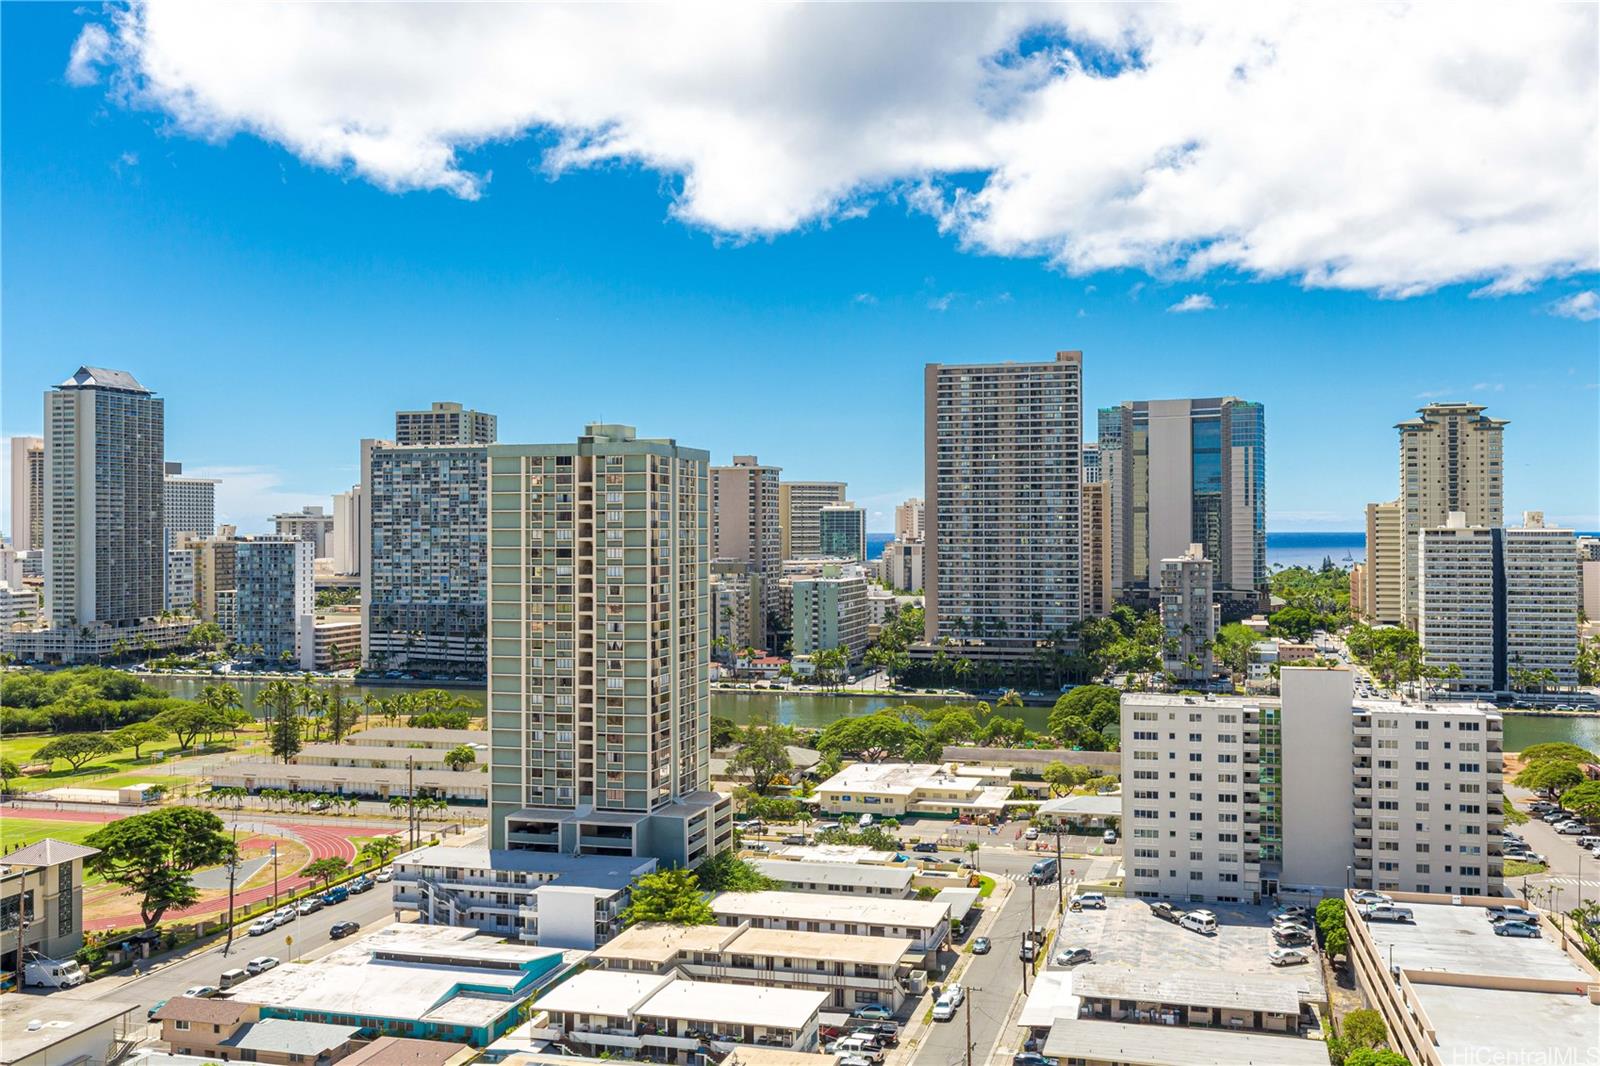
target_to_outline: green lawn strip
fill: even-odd
[[[1508,877],[1516,877],[1542,873],[1547,870],[1547,864],[1525,862],[1508,858],[1504,865],[1503,876]]]
[[[980,883],[979,888],[980,898],[988,898],[993,892],[996,886],[995,879],[986,875],[980,875]]]
[[[165,743],[142,746],[143,758],[135,759],[131,748],[92,760],[74,774],[61,759],[56,761],[52,770],[43,774],[21,776],[10,781],[14,791],[25,792],[61,787],[116,788],[124,785],[149,781],[165,783],[161,778],[170,777],[182,779],[184,775],[168,774],[174,757],[185,758],[202,754],[199,750],[184,753],[175,747],[175,739]],[[36,752],[56,737],[30,735],[24,737],[0,738],[0,757],[9,758],[20,767],[35,762]],[[248,737],[242,737],[238,747],[225,739],[205,750],[204,754],[238,753],[248,748]],[[151,753],[163,751],[167,757],[163,762],[152,762]]]

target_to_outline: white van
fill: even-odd
[[[83,984],[86,979],[86,973],[76,961],[70,960],[62,961],[39,957],[26,961],[24,969],[24,983],[28,986],[62,988],[72,988]]]
[[[1600,847],[1600,836],[1589,835],[1579,836],[1577,843],[1579,847],[1586,849],[1592,849],[1596,847]]]
[[[222,971],[219,981],[219,987],[224,990],[232,988],[248,979],[251,975],[243,968],[235,968]]]
[[[1184,914],[1178,923],[1182,927],[1206,935],[1215,935],[1217,927],[1216,918],[1208,912],[1197,911]]]

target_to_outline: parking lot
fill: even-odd
[[[1271,934],[1270,907],[1205,904],[1217,916],[1218,928],[1215,936],[1202,935],[1155,917],[1145,901],[1109,897],[1106,910],[1069,911],[1062,920],[1059,938],[1052,944],[1050,967],[1055,968],[1054,955],[1062,949],[1089,948],[1095,966],[1119,966],[1149,972],[1196,971],[1240,975],[1273,975],[1319,999],[1323,998],[1322,974],[1312,949],[1305,949],[1312,957],[1308,964],[1274,968],[1266,956],[1276,944]]]

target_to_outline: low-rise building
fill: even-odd
[[[314,616],[313,645],[314,669],[321,671],[335,670],[359,664],[362,633],[358,608],[347,611]]]
[[[530,995],[559,979],[571,964],[563,950],[506,943],[463,928],[407,924],[384,927],[349,946],[313,960],[276,967],[236,987],[231,1002],[258,1005],[261,1018],[279,1018],[358,1027],[372,1035],[415,1036],[455,1041],[481,1048],[516,1025],[520,1006]]]
[[[425,771],[444,771],[450,769],[446,757],[452,749],[394,747],[319,742],[306,745],[290,759],[290,764],[297,766],[335,766],[340,767],[405,770],[409,767]],[[476,752],[476,764],[468,766],[463,772],[474,772],[487,762],[487,745],[469,745]]]
[[[891,938],[720,925],[688,927],[652,923],[631,927],[593,953],[589,961],[606,969],[661,974],[677,973],[693,980],[714,980],[741,985],[767,985],[827,993],[825,1008],[849,1010],[865,1004],[880,1003],[897,1010],[914,984],[906,957],[912,950],[911,940]]]
[[[261,1017],[261,1008],[256,1004],[221,998],[206,999],[177,996],[168,999],[152,1017],[162,1025],[162,1039],[175,1055],[198,1056],[208,1061],[269,1063],[278,1066],[295,1066],[302,1063],[332,1063],[346,1059],[360,1046],[361,1026]]]
[[[947,764],[853,763],[817,787],[816,797],[823,810],[833,814],[849,813],[899,817],[908,814],[965,815],[980,819],[999,817],[1010,794],[1009,771],[997,770],[962,771]]]
[[[487,747],[490,741],[489,730],[407,727],[372,727],[348,735],[344,742],[350,745],[366,746],[441,749],[448,750],[464,744],[478,749]]]
[[[83,945],[83,861],[99,852],[93,848],[48,838],[0,856],[0,967],[12,975],[19,970],[19,951],[25,959],[32,953],[50,959],[69,960]]]
[[[648,858],[574,855],[439,845],[407,853],[395,859],[394,901],[396,908],[415,909],[427,923],[470,927],[488,933],[548,947],[591,948],[606,942],[622,930],[621,912],[627,906],[631,881],[656,869],[656,860]]]
[[[847,908],[827,895],[803,892],[765,891],[757,892],[725,892],[711,899],[711,907],[718,923],[729,927],[747,924],[756,929],[777,929],[911,940],[910,954],[924,957],[938,950],[949,938],[949,906],[939,903],[906,899],[852,898]]]
[[[149,646],[155,651],[173,650],[183,646],[195,624],[193,619],[183,618],[147,618],[116,625],[97,623],[85,625],[18,628],[0,636],[0,648],[23,662],[37,661],[67,664],[107,659],[127,647],[138,648]]]
[[[796,861],[785,859],[755,859],[750,863],[759,872],[777,882],[780,890],[856,896],[883,897],[905,899],[915,894],[912,884],[915,871],[909,862],[887,866],[852,862]]]
[[[31,623],[37,619],[38,613],[39,597],[36,590],[25,587],[0,584],[0,631],[8,631],[14,625],[21,623]]]
[[[487,803],[489,774],[477,771],[410,770],[286,764],[261,760],[222,764],[208,773],[213,787],[239,787],[253,793],[264,788],[326,793],[384,800],[411,794],[439,798],[470,805]]]
[[[344,1062],[344,1066],[463,1066],[478,1059],[479,1051],[468,1045],[446,1041],[380,1036],[354,1053]]]
[[[0,998],[0,1066],[64,1066],[116,1061],[144,1036],[145,1022],[138,1003],[102,998],[70,998],[60,995],[39,996],[11,993]]]

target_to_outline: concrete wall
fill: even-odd
[[[1149,403],[1149,567],[1146,577],[1151,588],[1159,588],[1161,560],[1182,555],[1192,540],[1193,523],[1191,509],[1192,477],[1190,400],[1162,400]]]
[[[1282,886],[1343,889],[1346,883],[1346,866],[1354,862],[1352,810],[1349,801],[1352,784],[1352,678],[1348,669],[1283,668],[1280,675],[1283,789],[1282,798],[1283,849]]]

